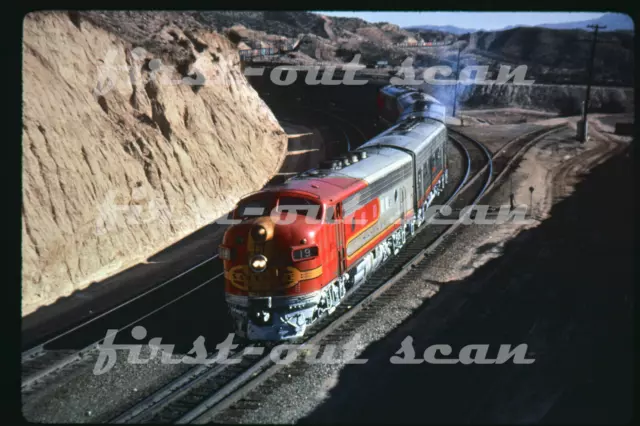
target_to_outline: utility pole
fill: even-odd
[[[588,25],[587,28],[594,28],[594,35],[591,48],[591,53],[590,60],[588,66],[588,70],[587,85],[585,99],[583,106],[582,116],[582,120],[578,136],[580,141],[584,143],[587,139],[588,126],[587,125],[587,118],[590,99],[590,94],[592,79],[593,69],[598,32],[599,29],[605,29],[607,26],[597,25]]]
[[[457,59],[456,72],[456,82],[454,92],[454,97],[453,110],[452,117],[456,116],[457,94],[458,84],[460,72],[460,56],[462,48],[463,47],[459,46],[458,51]]]

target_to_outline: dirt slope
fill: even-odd
[[[23,183],[22,244],[23,315],[144,258],[227,212],[239,197],[262,186],[280,166],[288,143],[281,126],[242,75],[236,49],[226,38],[210,32],[180,28],[170,20],[156,20],[153,28],[138,25],[140,33],[154,38],[155,55],[120,38],[119,33],[106,31],[80,16],[57,12],[30,13],[24,20],[23,65]],[[206,77],[204,87],[169,83],[198,75]]]

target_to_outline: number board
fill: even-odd
[[[295,250],[293,253],[293,259],[297,261],[315,257],[317,256],[319,251],[317,246]]]

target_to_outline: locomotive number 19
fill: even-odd
[[[300,260],[316,257],[318,254],[318,247],[314,246],[315,247],[309,247],[293,251],[293,259],[297,261]]]

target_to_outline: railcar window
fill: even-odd
[[[308,199],[295,197],[280,197],[276,210],[278,213],[287,212],[291,212],[299,215],[308,216],[318,220],[321,218],[322,210],[320,205]]]

